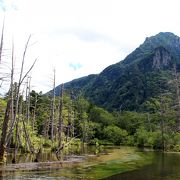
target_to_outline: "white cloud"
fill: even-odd
[[[48,0],[5,0],[0,2],[0,6],[6,10],[5,17],[6,33],[5,31],[6,43],[6,48],[11,49],[12,36],[14,39],[17,65],[22,56],[24,45],[29,34],[33,34],[31,43],[37,42],[28,49],[26,70],[37,56],[38,60],[32,74],[32,84],[36,90],[45,92],[49,90],[51,85],[51,79],[54,66],[57,73],[56,77],[57,85],[64,82],[86,75],[100,72],[106,67],[121,60],[144,41],[145,37],[154,35],[161,31],[171,31],[180,36],[180,4],[179,0],[125,0],[127,1],[119,0]],[[81,64],[81,68],[74,70],[69,65]],[[0,14],[0,20],[2,20],[5,12],[1,9]]]

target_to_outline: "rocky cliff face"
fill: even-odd
[[[172,63],[172,61],[173,63],[172,58],[170,54],[165,48],[161,47],[160,48],[156,48],[154,54],[154,55],[152,59],[153,63],[152,61],[152,68],[155,69],[163,69],[171,66]]]

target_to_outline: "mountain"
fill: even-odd
[[[115,64],[109,66],[105,69],[99,74],[95,75],[91,75],[70,81],[70,82],[64,84],[64,88],[76,94],[80,92],[85,96],[88,100],[97,105],[105,108],[111,111],[120,109],[133,110],[139,110],[146,101],[152,97],[156,97],[166,90],[170,90],[171,88],[170,84],[168,83],[171,78],[172,80],[172,70],[175,63],[178,71],[180,68],[180,38],[172,33],[168,32],[162,32],[154,36],[146,38],[144,42],[123,60]],[[56,87],[56,95],[58,95],[60,90],[60,85]]]

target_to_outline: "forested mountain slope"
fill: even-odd
[[[172,33],[168,32],[162,33],[162,32],[154,36],[148,38],[137,48],[122,61],[112,65],[103,70],[100,74],[96,75],[91,75],[74,80],[70,82],[64,84],[64,88],[68,90],[77,95],[80,92],[91,102],[106,109],[111,111],[120,109],[129,110],[138,110],[142,109],[144,103],[149,99],[153,97],[156,97],[168,90],[172,89],[173,84],[169,83],[173,78],[174,65],[178,71],[180,64],[180,38]],[[60,85],[56,87],[56,95],[59,95]]]

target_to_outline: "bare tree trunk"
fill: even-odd
[[[10,113],[11,111],[11,115],[12,121],[14,117],[14,113],[13,98],[14,100],[13,95],[13,84],[14,68],[14,44],[12,47],[12,61],[11,78],[11,83],[10,87],[11,93],[11,97],[8,101],[7,103],[6,110],[3,123],[2,130],[0,145],[0,163],[2,163],[6,162],[6,156],[5,158],[6,150],[6,143],[7,135],[8,125],[10,117]],[[2,35],[1,41],[2,41],[1,43],[3,43],[3,36]],[[1,45],[0,51],[2,51],[2,44]],[[3,54],[0,54],[0,58],[2,55]],[[4,26],[3,24],[3,28],[4,30]]]
[[[4,22],[3,20],[2,32],[1,37],[0,50],[0,64],[2,60],[2,55],[3,47],[4,33]]]
[[[34,149],[32,145],[31,141],[29,137],[29,135],[27,131],[25,121],[24,123],[24,118],[22,119],[24,132],[27,146],[28,152],[29,150],[32,154],[34,151]]]
[[[47,119],[44,124],[43,129],[43,136],[46,138],[50,137],[48,135],[50,124],[49,126],[50,122],[50,119]]]
[[[63,85],[62,83],[61,87],[59,99],[59,115],[58,128],[58,132],[59,140],[58,147],[61,148],[62,146],[62,140],[63,126],[63,119],[62,115],[63,103]]]
[[[14,45],[13,43],[12,52],[12,58],[11,67],[12,65],[11,70],[11,83],[10,87],[11,91],[11,125],[14,119],[14,84],[13,86],[14,82]]]
[[[51,136],[51,141],[55,140],[54,139],[54,120],[55,106],[55,70],[54,68],[54,72],[53,85],[53,92],[52,96],[51,111],[51,124],[50,122],[51,126],[51,135],[50,138]]]
[[[68,138],[70,137],[71,125],[71,112],[70,105],[68,105],[68,120],[67,131],[66,140],[68,143]]]
[[[23,105],[22,103],[23,99],[23,95],[21,95],[18,106],[17,116],[16,123],[15,139],[14,146],[15,144],[14,151],[14,156],[12,162],[12,163],[16,163],[16,159],[20,143],[20,137],[21,135],[19,127],[19,122],[23,115]]]
[[[1,136],[0,147],[0,163],[2,163],[6,162],[6,156],[5,158],[6,148],[6,139],[8,127],[9,117],[10,119],[11,104],[11,99],[9,99],[7,103],[7,105],[4,119],[3,123]]]
[[[35,102],[33,112],[33,116],[32,125],[32,129],[34,133],[35,120],[36,118],[36,113],[37,99],[37,94],[35,94]]]
[[[16,159],[19,146],[18,136],[19,130],[19,119],[17,118],[16,128],[15,135],[15,140],[14,144],[15,144],[13,157],[12,162],[12,163],[16,163]]]
[[[74,136],[74,111],[72,105],[72,101],[70,101],[70,104],[68,106],[68,125],[69,123],[68,135],[67,133],[68,137],[69,137],[73,138]]]
[[[30,68],[23,77],[23,72],[25,59],[26,53],[28,46],[31,36],[29,36],[28,40],[25,46],[25,50],[24,50],[22,62],[20,75],[17,89],[17,93],[16,102],[14,116],[9,132],[7,139],[7,144],[9,143],[12,137],[13,132],[17,117],[19,103],[20,93],[20,88],[22,83],[27,76],[30,71],[31,71],[35,64],[36,60],[35,60],[33,64]]]
[[[27,122],[29,125],[30,115],[30,89],[31,77],[27,77],[27,81],[26,94],[26,114]]]

